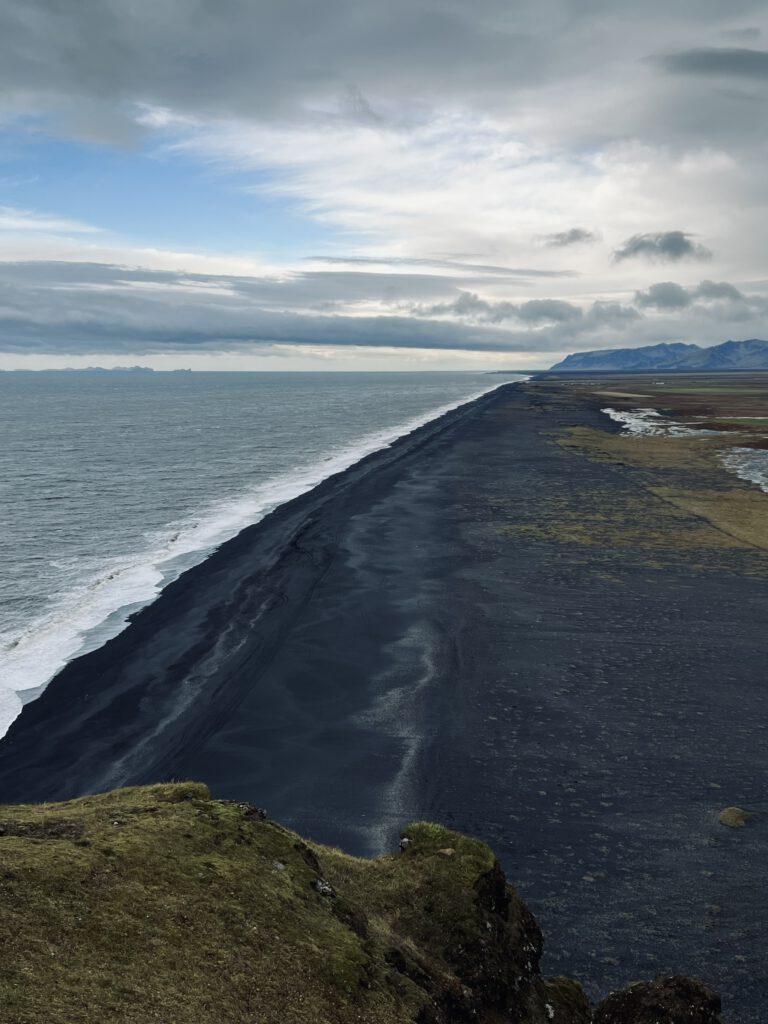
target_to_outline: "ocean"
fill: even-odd
[[[166,584],[246,526],[261,519],[273,509],[427,421],[516,377],[466,372],[369,373],[186,373],[49,371],[0,373],[0,729],[1,737],[26,703],[38,696],[55,673],[70,659],[99,646],[123,628],[129,615],[152,600]]]

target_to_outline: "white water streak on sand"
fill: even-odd
[[[174,692],[174,700],[171,709],[146,732],[141,737],[124,756],[113,762],[93,788],[97,791],[115,788],[125,785],[129,778],[137,772],[145,752],[151,749],[152,743],[174,722],[180,718],[197,700],[209,679],[214,675],[221,662],[234,654],[245,644],[247,636],[230,623],[219,635],[211,651],[199,662],[195,671],[186,676]],[[254,628],[257,619],[248,624]]]
[[[354,444],[339,449],[314,464],[267,480],[238,498],[200,511],[197,515],[158,536],[144,553],[110,559],[94,577],[61,595],[44,616],[29,623],[19,635],[0,637],[0,738],[5,734],[25,703],[38,697],[51,678],[71,659],[99,647],[124,630],[129,616],[155,599],[163,587],[249,525],[258,522],[281,505],[309,491],[322,482],[422,426],[513,381],[505,380],[432,410],[392,428],[367,435]],[[522,374],[517,380],[530,379]]]
[[[400,747],[400,760],[398,768],[383,790],[381,813],[375,817],[379,824],[367,830],[371,855],[379,855],[388,849],[392,824],[411,820],[417,809],[413,797],[414,770],[425,738],[420,706],[425,693],[438,678],[437,659],[440,640],[434,627],[427,620],[412,624],[402,638],[387,646],[387,651],[394,659],[394,665],[379,676],[376,682],[388,688],[376,700],[370,709],[355,716],[354,723],[375,729],[379,733],[394,739]]]

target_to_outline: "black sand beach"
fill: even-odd
[[[593,996],[643,975],[672,972],[697,975],[721,991],[731,1024],[758,1024],[768,1001],[768,927],[762,897],[768,838],[768,816],[757,814],[746,829],[728,830],[716,822],[718,810],[734,804],[765,812],[768,557],[764,551],[713,544],[651,554],[640,545],[585,544],[561,529],[561,513],[599,517],[612,508],[639,509],[645,524],[662,515],[664,502],[644,489],[641,468],[589,457],[557,442],[565,426],[616,430],[595,404],[568,397],[568,390],[509,385],[440,419],[279,510],[176,581],[120,636],[68,666],[14,724],[0,747],[0,801],[56,800],[126,784],[186,777],[208,782],[217,796],[253,800],[276,818],[317,839],[363,855],[392,848],[404,822],[427,817],[478,836],[493,846],[548,936],[545,970],[590,979]],[[715,529],[681,513],[680,530]]]

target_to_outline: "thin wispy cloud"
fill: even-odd
[[[504,276],[521,278],[542,277],[567,277],[576,276],[578,272],[571,270],[551,270],[529,267],[517,268],[440,258],[411,258],[391,256],[313,256],[307,258],[321,263],[352,266],[357,265],[365,265],[401,267],[421,267],[476,274]]]
[[[99,229],[91,225],[66,218],[59,217],[32,210],[22,209],[16,207],[0,205],[0,232],[40,232],[65,235],[74,234],[91,234],[98,233]]]
[[[551,247],[560,248],[576,245],[591,244],[599,241],[599,235],[592,231],[582,228],[574,227],[565,231],[557,232],[544,236],[545,244]]]

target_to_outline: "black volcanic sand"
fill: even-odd
[[[217,796],[254,800],[275,817],[317,839],[363,854],[392,849],[404,821],[428,817],[489,841],[538,917],[547,939],[546,971],[590,979],[593,996],[638,977],[675,971],[696,974],[721,991],[730,1022],[762,1022],[767,999],[768,901],[765,896],[768,815],[757,814],[744,829],[728,830],[715,821],[719,809],[735,804],[761,812],[766,795],[767,576],[719,561],[681,556],[660,564],[629,548],[594,547],[519,529],[549,516],[560,501],[644,501],[636,468],[593,460],[557,444],[557,428],[574,425],[616,430],[596,408],[576,398],[551,403],[535,388],[510,385],[429,425],[274,513],[174,583],[117,638],[67,667],[37,701],[27,706],[0,747],[0,800],[55,800],[128,783],[192,777],[209,783]]]

